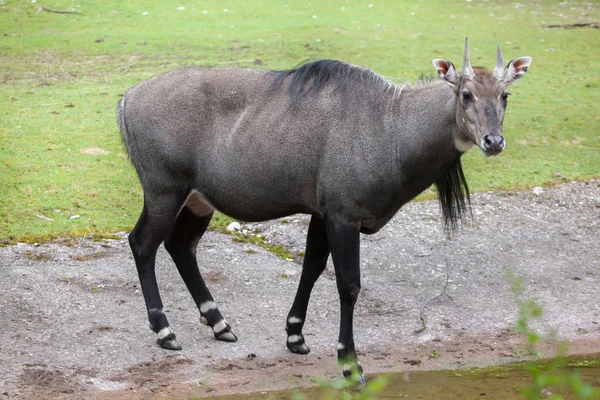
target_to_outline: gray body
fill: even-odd
[[[478,146],[486,156],[499,154],[506,145],[501,129],[508,93],[505,88],[523,76],[532,60],[528,57],[517,58],[504,67],[499,47],[494,72],[470,66],[467,42],[461,75],[448,60],[433,60],[441,80],[399,88],[370,70],[333,60],[320,60],[286,72],[231,68],[185,68],[156,76],[130,89],[119,103],[118,116],[122,138],[145,191],[143,212],[129,238],[145,300],[150,325],[163,349],[181,349],[164,313],[154,271],[156,251],[163,241],[198,307],[201,322],[211,327],[217,340],[234,341],[238,339],[221,314],[197,267],[196,248],[215,210],[244,221],[261,221],[298,213],[312,214],[299,288],[286,321],[287,345],[290,352],[308,354],[302,331],[311,290],[332,255],[341,305],[338,355],[346,377],[355,369],[363,382],[362,370],[357,360],[353,336],[353,312],[360,290],[360,233],[376,233],[406,203],[434,183],[439,191],[441,208],[447,228],[453,228],[468,209],[468,189],[460,162],[461,155],[472,146]]]
[[[354,67],[364,78],[346,86],[342,97],[338,82],[327,83],[316,96],[307,95],[296,104],[292,104],[287,86],[274,87],[273,72],[248,69],[190,68],[172,71],[141,83],[126,93],[122,116],[126,123],[125,143],[144,187],[169,188],[176,183],[185,191],[197,190],[205,202],[231,217],[245,221],[260,221],[300,213],[323,216],[330,211],[358,224],[364,233],[376,232],[407,202],[431,185],[460,155],[453,142],[455,107],[454,95],[441,80],[415,87],[395,88],[372,73]],[[373,87],[371,79],[381,79],[378,93],[369,93]]]

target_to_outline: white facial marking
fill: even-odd
[[[159,339],[163,339],[173,332],[171,328],[170,327],[166,327],[162,329],[157,333],[158,340]]]
[[[342,343],[340,341],[337,345],[337,349],[339,350],[343,350],[345,347],[346,346]]]
[[[215,333],[219,333],[225,329],[226,329],[227,325],[226,321],[223,319],[222,319],[213,326],[213,330]]]
[[[304,322],[301,319],[297,317],[291,317],[288,319],[288,323],[291,324],[295,324]]]
[[[213,301],[209,301],[202,303],[200,307],[200,312],[202,313],[206,313],[209,311],[217,308],[216,303]]]
[[[290,343],[296,343],[301,341],[302,340],[302,336],[298,335],[290,335],[289,337],[288,335],[287,342]]]

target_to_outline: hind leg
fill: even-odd
[[[216,339],[229,342],[236,342],[237,338],[219,311],[214,300],[201,275],[198,266],[196,256],[196,248],[212,217],[212,209],[208,215],[200,216],[191,211],[190,207],[185,206],[179,214],[174,228],[165,241],[165,247],[174,261],[181,276],[200,311],[202,323],[211,327]]]
[[[157,342],[162,348],[177,350],[181,349],[170,326],[163,310],[163,306],[157,284],[155,273],[155,259],[158,248],[172,228],[180,206],[185,200],[184,196],[165,195],[161,196],[149,196],[145,193],[143,211],[135,227],[129,235],[129,241],[135,261],[142,291],[146,305],[150,327],[158,336]]]

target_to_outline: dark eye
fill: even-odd
[[[472,96],[470,91],[468,89],[464,89],[462,92],[463,101],[467,102],[468,101],[472,100]]]
[[[503,101],[507,101],[508,97],[511,94],[508,92],[504,92],[502,95],[502,99]]]

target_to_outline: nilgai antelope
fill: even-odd
[[[254,69],[189,67],[168,72],[142,82],[126,92],[118,106],[118,119],[124,144],[138,175],[145,195],[142,213],[129,237],[152,330],[157,334],[159,345],[167,349],[182,349],[165,315],[155,276],[155,255],[163,241],[199,310],[201,322],[211,327],[217,340],[232,342],[238,339],[220,312],[199,271],[195,251],[215,210],[242,221],[263,221],[298,213],[311,214],[299,287],[286,321],[287,349],[304,355],[309,352],[302,332],[311,290],[332,256],[341,307],[338,355],[345,377],[357,368],[364,380],[356,354],[353,333],[353,312],[360,290],[359,246],[360,233],[373,234],[380,230],[402,206],[433,184],[437,187],[446,228],[453,230],[469,211],[469,190],[462,169],[460,156],[470,148],[477,145],[486,156],[497,155],[506,147],[502,129],[508,94],[507,87],[523,77],[532,61],[530,57],[516,58],[505,66],[498,46],[495,68],[471,67],[467,39],[461,74],[449,60],[432,60],[441,80],[398,87],[369,69],[333,60],[314,61],[287,71],[267,71]]]

